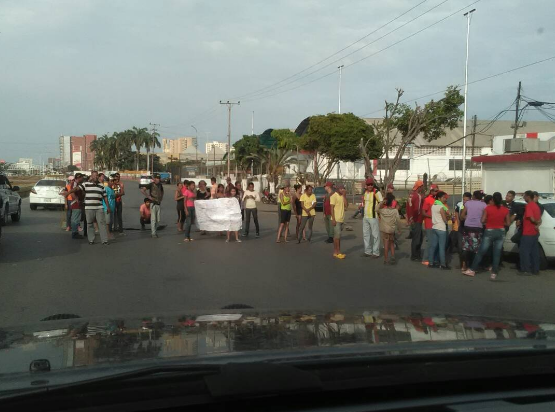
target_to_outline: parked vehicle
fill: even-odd
[[[171,176],[172,176],[170,172],[161,172],[159,173],[160,177],[162,183],[170,184],[171,182]]]
[[[139,188],[145,187],[152,182],[152,176],[150,175],[141,175],[139,182]]]
[[[47,208],[52,208],[63,209],[65,204],[65,198],[60,194],[65,186],[65,181],[56,179],[40,179],[31,190],[29,197],[31,210],[35,210],[40,206]]]
[[[313,192],[316,198],[316,210],[323,210],[323,205],[326,192],[324,187],[315,187]]]
[[[549,261],[555,259],[555,199],[540,199],[540,204],[545,208],[542,217],[542,223],[540,227],[540,234],[539,238],[540,248],[540,269],[544,270],[547,269]],[[510,227],[505,237],[503,248],[504,253],[510,254],[514,254],[518,253],[518,245],[512,242],[511,239],[516,230],[516,225],[514,222]],[[517,207],[521,207],[524,208],[526,204],[523,200],[516,201]]]
[[[8,217],[11,217],[12,222],[18,222],[21,217],[21,196],[17,193],[19,190],[19,186],[11,186],[7,184],[0,184],[0,226],[5,226],[8,222]]]
[[[277,196],[274,194],[267,191],[266,191],[264,195],[261,199],[262,203],[267,204],[277,204]]]

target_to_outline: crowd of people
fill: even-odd
[[[464,275],[474,277],[479,269],[489,269],[491,280],[496,279],[501,265],[503,244],[509,227],[516,221],[517,230],[511,240],[519,245],[520,260],[518,266],[520,275],[535,275],[539,274],[539,228],[543,211],[537,192],[527,191],[524,195],[526,207],[516,207],[514,191],[509,191],[503,199],[499,191],[487,196],[481,191],[463,194],[462,199],[452,211],[448,206],[448,194],[432,183],[426,196],[423,181],[417,181],[409,195],[406,205],[406,217],[410,230],[411,247],[410,258],[432,268],[449,270],[450,251],[457,250],[461,271]],[[123,233],[122,216],[122,198],[125,194],[125,188],[118,173],[108,176],[94,171],[88,176],[78,173],[68,178],[68,183],[62,194],[67,198],[67,229],[75,240],[86,236],[90,244],[94,243],[95,233],[99,233],[103,244],[114,238],[114,233]],[[261,236],[257,204],[262,199],[251,181],[244,190],[240,180],[233,183],[228,177],[225,186],[212,177],[209,187],[206,181],[195,182],[186,180],[177,184],[174,194],[177,214],[177,232],[184,232],[184,242],[193,242],[192,227],[196,224],[199,235],[205,235],[196,222],[195,201],[228,198],[236,199],[241,212],[241,236],[248,237],[253,219],[257,238]],[[395,198],[393,185],[388,185],[382,194],[373,178],[366,178],[365,189],[353,218],[362,215],[363,257],[379,258],[383,243],[384,264],[396,264],[395,253],[400,235],[401,205]],[[277,199],[278,223],[276,243],[288,243],[291,236],[297,243],[311,242],[317,203],[312,186],[290,185],[286,183],[280,187]],[[328,243],[333,244],[333,258],[345,259],[346,255],[341,252],[341,234],[344,228],[346,211],[349,206],[345,186],[328,182],[324,186],[326,193],[323,200],[323,214]],[[160,226],[161,204],[164,197],[164,187],[160,181],[160,176],[155,174],[151,183],[141,189],[144,201],[139,210],[141,230],[150,223],[152,237],[157,238]],[[228,241],[241,242],[239,231],[219,232]],[[290,235],[290,224],[292,217],[295,227],[294,236]],[[79,235],[82,227],[85,236]]]

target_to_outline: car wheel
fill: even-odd
[[[37,210],[37,205],[35,204],[30,204],[30,209],[33,210]]]
[[[548,268],[548,262],[547,258],[543,249],[540,244],[539,248],[540,260],[539,264],[540,270],[547,270]]]
[[[19,203],[17,212],[11,215],[11,218],[12,222],[19,222],[21,217],[21,203],[20,205]]]
[[[4,213],[0,222],[1,225],[4,226],[8,223],[8,219],[9,213],[8,214],[9,208],[9,204],[6,203],[4,210]]]

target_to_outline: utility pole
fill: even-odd
[[[254,111],[252,111],[251,128],[251,136],[255,135],[254,134]]]
[[[519,85],[518,86],[516,103],[515,118],[514,130],[513,139],[516,139],[517,135],[519,119],[519,105],[521,97],[521,81],[519,81]]]
[[[154,171],[154,153],[155,145],[156,127],[161,125],[159,124],[154,123],[150,123],[148,124],[152,126],[152,159],[151,172],[153,175]],[[147,155],[147,172],[149,169],[149,155]]]
[[[240,101],[236,102],[229,102],[231,101],[224,102],[220,101],[220,104],[224,104],[227,105],[228,109],[228,136],[227,157],[227,176],[230,177],[230,161],[231,141],[231,109],[233,105],[240,105]]]
[[[477,9],[473,9],[463,15],[467,18],[467,21],[466,52],[465,69],[464,98],[464,107],[463,140],[462,167],[461,191],[464,192],[466,183],[466,145],[467,123],[467,101],[468,79],[468,71],[469,49],[469,43],[470,25],[472,13]]]
[[[471,156],[471,160],[474,155],[475,137],[477,125],[477,115],[474,115],[473,118],[472,137]],[[470,172],[470,179],[469,190],[472,194],[472,184],[473,170],[471,167]]]
[[[198,132],[197,128],[193,125],[190,126],[195,130],[196,134],[195,143],[195,178],[196,176],[196,172],[198,165]]]
[[[341,92],[342,74],[342,69],[344,66],[345,65],[340,65],[339,67],[338,65],[339,73],[339,81],[338,100],[338,114],[341,114]]]

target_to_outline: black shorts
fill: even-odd
[[[291,210],[287,210],[281,209],[281,222],[283,223],[290,222],[291,216]]]

